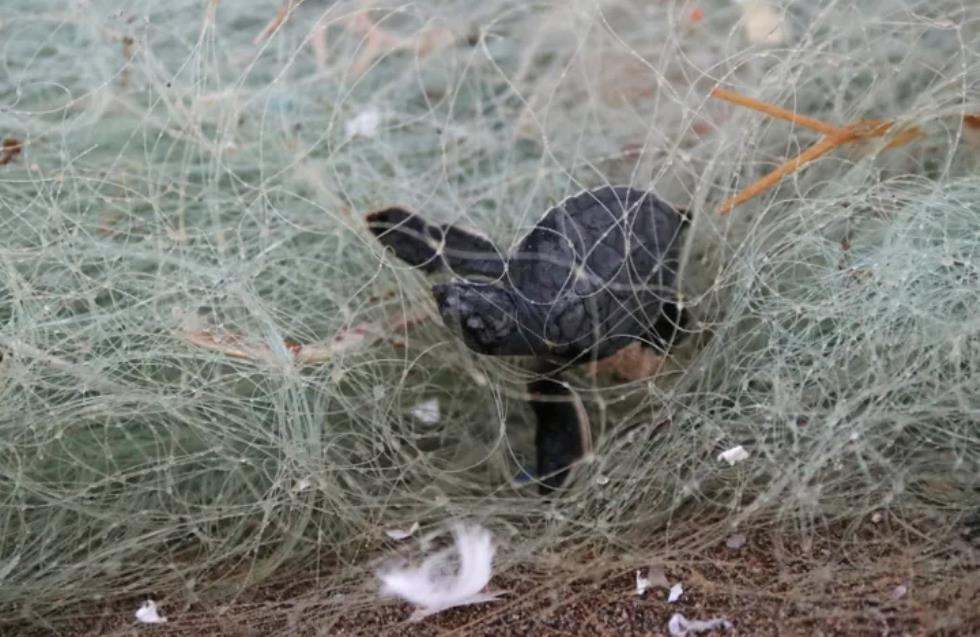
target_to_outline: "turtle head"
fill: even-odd
[[[487,284],[464,282],[452,282],[434,285],[433,293],[444,323],[474,352],[489,355],[532,355],[537,348],[524,320],[521,300],[510,290]]]

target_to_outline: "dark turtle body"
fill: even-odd
[[[572,412],[553,397],[571,392],[556,376],[562,366],[606,358],[637,340],[660,351],[666,350],[684,319],[676,303],[676,280],[685,216],[649,192],[611,185],[573,195],[547,211],[542,218],[507,256],[485,238],[457,227],[430,224],[414,214],[393,206],[370,214],[367,219],[370,230],[401,259],[430,273],[449,272],[459,278],[433,286],[433,294],[444,322],[474,351],[486,355],[532,356],[541,362],[548,375],[548,383],[531,386],[532,392],[545,386],[549,407],[531,400],[538,419],[539,474],[545,465],[567,467],[585,444],[551,444],[540,439],[543,425],[552,433],[561,429],[556,423]],[[542,447],[560,449],[559,459],[541,457]],[[581,424],[568,427],[569,432],[582,430]]]

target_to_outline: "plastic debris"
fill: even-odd
[[[743,18],[743,26],[747,39],[753,44],[774,46],[775,45],[785,44],[788,39],[788,28],[780,9],[768,0],[735,0],[741,7]]]
[[[650,586],[650,582],[646,577],[641,575],[641,571],[637,569],[636,574],[636,595],[642,596]]]
[[[908,591],[908,587],[904,585],[897,585],[893,590],[892,594],[892,598],[897,601],[901,599],[907,595]]]
[[[736,550],[741,548],[745,545],[746,541],[746,536],[743,534],[735,534],[726,539],[726,546],[731,549]]]
[[[668,624],[668,630],[670,634],[675,637],[682,637],[691,634],[695,634],[711,630],[718,628],[731,629],[733,626],[731,622],[724,618],[717,618],[709,620],[689,620],[680,613],[676,613],[670,617]]]
[[[390,568],[377,573],[381,581],[381,595],[400,597],[417,607],[408,621],[416,622],[436,613],[455,607],[495,601],[498,594],[481,592],[488,583],[492,574],[492,562],[495,550],[490,532],[479,526],[466,527],[458,524],[453,531],[456,546],[438,552],[428,557],[417,567]],[[458,555],[458,569],[452,573],[449,559],[454,550]]]
[[[679,600],[682,595],[684,591],[683,587],[681,583],[677,583],[672,586],[669,591],[667,599],[668,603],[673,603]]]
[[[294,486],[294,492],[300,492],[304,491],[308,489],[312,486],[312,481],[308,478],[302,478],[297,480]]]
[[[156,624],[165,623],[168,621],[166,617],[161,617],[158,612],[158,607],[155,601],[151,600],[146,600],[136,612],[135,616],[138,622],[148,624]]]
[[[740,444],[723,452],[718,455],[718,461],[725,460],[729,465],[733,465],[746,459],[749,457],[749,452],[744,449]]]
[[[409,529],[394,529],[386,530],[385,532],[388,537],[394,540],[398,541],[406,539],[410,537],[419,530],[420,526],[416,520]]]
[[[367,138],[372,138],[377,135],[380,122],[380,113],[374,109],[366,109],[359,113],[346,123],[346,131],[347,137],[355,137],[359,136]]]
[[[411,409],[411,414],[420,421],[426,424],[439,424],[441,417],[439,400],[434,398],[418,404]]]

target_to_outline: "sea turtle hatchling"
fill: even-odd
[[[685,215],[650,193],[627,187],[606,186],[573,195],[551,208],[507,256],[487,239],[453,225],[434,225],[399,207],[389,207],[367,215],[369,230],[400,259],[429,273],[451,273],[455,279],[434,285],[432,291],[443,321],[472,350],[483,355],[533,356],[545,374],[528,385],[536,418],[537,471],[544,493],[565,483],[569,466],[584,454],[583,412],[559,374],[563,366],[604,359],[636,341],[663,353],[676,338],[685,319],[676,301],[676,279]]]

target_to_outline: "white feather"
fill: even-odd
[[[377,135],[381,118],[380,113],[375,109],[370,108],[360,112],[346,123],[345,129],[348,137],[354,137],[359,136],[367,138],[372,138]]]
[[[434,398],[418,404],[411,408],[411,412],[414,417],[426,424],[436,424],[440,422],[440,407],[439,400]]]
[[[741,7],[743,14],[743,26],[748,40],[754,44],[775,46],[787,43],[789,35],[789,27],[783,13],[778,7],[768,0],[735,0]]]
[[[392,539],[398,541],[406,539],[410,537],[421,528],[419,524],[416,520],[409,529],[389,529],[384,532]]]
[[[417,621],[434,614],[453,607],[495,601],[497,595],[481,592],[490,580],[492,572],[492,562],[495,550],[490,532],[479,526],[465,527],[457,524],[454,528],[455,548],[440,551],[428,557],[417,567],[390,568],[377,573],[381,581],[381,595],[400,597],[417,607],[409,621]],[[454,551],[458,554],[459,565],[457,572],[452,572],[449,559]]]
[[[646,577],[641,575],[641,573],[638,569],[636,572],[636,594],[642,596],[650,585],[649,579]]]
[[[689,620],[680,613],[676,613],[670,617],[668,624],[668,630],[670,635],[674,637],[685,637],[689,635],[717,629],[719,628],[731,630],[733,627],[732,623],[725,618],[718,618],[707,620]]]
[[[146,600],[136,612],[135,616],[138,622],[148,624],[167,623],[167,618],[159,616],[158,607],[155,601],[151,600]]]

